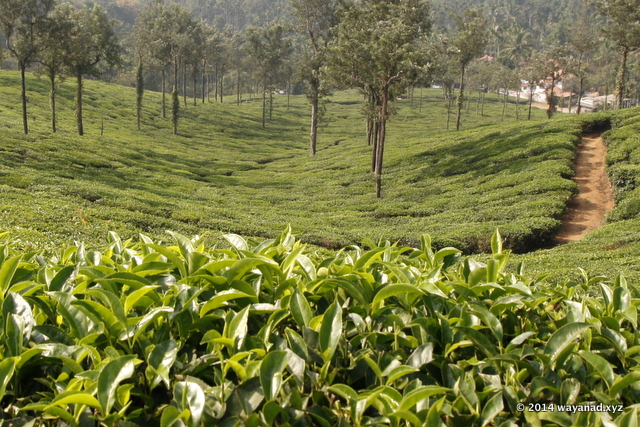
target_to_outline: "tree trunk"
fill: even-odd
[[[554,93],[555,85],[555,75],[552,75],[551,84],[550,89],[547,95],[547,100],[548,104],[547,115],[548,119],[551,119],[555,111],[556,107],[555,97]]]
[[[220,89],[219,93],[220,97],[220,103],[223,103],[224,81],[224,67],[221,67],[220,78]]]
[[[185,108],[187,105],[187,68],[186,61],[183,67],[182,76],[183,82],[182,80],[183,97],[183,101]]]
[[[420,93],[419,106],[419,112],[423,111],[422,110],[422,98],[423,92],[423,88],[421,85],[420,89]]]
[[[628,53],[629,49],[625,46],[623,46],[623,50],[621,64],[619,72],[616,81],[616,109],[623,109],[623,99],[625,87],[626,72],[626,68]]]
[[[579,89],[578,98],[577,102],[576,113],[579,114],[581,113],[581,104],[583,89],[583,85],[584,77],[581,75],[579,82]]]
[[[319,103],[318,94],[314,87],[312,94],[311,105],[311,120],[310,143],[310,153],[312,156],[316,154],[317,144],[318,113],[319,107]]]
[[[76,92],[76,116],[78,133],[80,136],[84,135],[83,126],[83,118],[82,101],[83,87],[82,74],[81,70],[76,70],[77,85]]]
[[[481,117],[484,117],[484,106],[486,94],[484,91],[482,94],[481,111]]]
[[[172,114],[173,130],[173,134],[177,136],[180,103],[179,98],[178,89],[177,85],[173,87],[172,96]]]
[[[456,126],[456,130],[460,130],[461,112],[463,106],[464,96],[464,83],[465,67],[464,64],[461,68],[460,86],[457,99],[457,109]]]
[[[166,118],[166,86],[165,88],[166,82],[166,71],[163,67],[161,74],[162,78],[162,118]]]
[[[172,111],[173,133],[175,135],[177,135],[178,124],[179,112],[179,107],[180,105],[178,91],[178,72],[179,66],[177,57],[175,57],[174,66],[174,84],[172,92]]]
[[[263,86],[262,108],[262,126],[263,130],[265,128],[266,116],[266,90],[267,90],[265,86]]]
[[[202,91],[201,96],[203,105],[205,102],[205,89],[206,69],[206,60],[203,60],[202,77],[201,81],[202,85]]]
[[[528,116],[527,120],[531,120],[532,105],[533,97],[533,89],[531,88],[530,90],[528,106]]]
[[[382,90],[379,114],[379,126],[377,130],[376,163],[375,173],[376,189],[376,197],[381,199],[381,190],[382,182],[381,180],[383,163],[384,145],[386,133],[386,120],[388,97],[388,90]]]
[[[269,117],[270,121],[272,119],[273,105],[273,90],[269,90]]]
[[[49,69],[50,91],[50,101],[51,115],[51,119],[52,133],[56,133],[57,130],[56,125],[56,90],[55,73]]]
[[[218,74],[218,64],[216,64],[214,76],[214,81],[215,85],[214,92],[214,101],[217,101],[218,95],[218,81],[219,83]]]
[[[449,130],[450,126],[450,116],[452,100],[452,94],[450,94],[445,96],[447,101],[447,115],[446,130]]]
[[[505,93],[503,96],[503,106],[501,120],[502,121],[504,120],[506,111],[506,107],[508,98],[508,91],[509,90],[505,89]]]
[[[236,101],[237,105],[240,105],[241,100],[240,89],[240,72],[238,69],[237,73],[236,84],[236,93],[237,97]]]
[[[516,96],[516,104],[515,109],[516,121],[520,120],[519,119],[519,106],[520,94],[520,90],[518,90]]]
[[[375,172],[376,168],[378,151],[377,147],[378,147],[379,120],[375,119],[376,120],[371,120],[372,132],[372,141],[373,145],[372,150],[372,155],[371,172]]]
[[[143,67],[141,60],[140,59],[136,71],[136,108],[137,128],[138,132],[141,128],[141,122],[142,108],[144,88]]]
[[[193,89],[193,105],[197,107],[197,79],[198,69],[196,65],[194,64],[192,73]]]
[[[21,80],[21,92],[22,108],[23,128],[24,134],[27,135],[29,131],[28,126],[27,108],[26,85],[26,77],[25,79],[26,64],[20,64]]]

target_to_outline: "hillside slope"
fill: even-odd
[[[143,131],[135,131],[132,89],[88,81],[86,87],[86,136],[76,137],[73,126],[72,85],[65,82],[60,91],[60,133],[48,132],[48,104],[45,83],[29,80],[32,133],[26,137],[20,133],[17,73],[2,71],[0,75],[0,127],[4,128],[0,148],[0,216],[3,226],[27,245],[39,246],[70,240],[103,241],[109,229],[129,238],[140,232],[162,238],[168,228],[189,235],[221,230],[251,236],[274,236],[289,223],[303,240],[328,247],[339,247],[369,239],[383,238],[412,244],[425,232],[433,235],[436,246],[454,245],[470,253],[487,249],[490,234],[499,227],[510,249],[525,251],[549,245],[568,200],[576,190],[571,180],[574,146],[587,119],[567,118],[551,121],[515,122],[512,117],[499,124],[501,110],[497,101],[488,104],[485,118],[477,116],[470,108],[462,121],[469,131],[443,132],[446,113],[436,90],[427,91],[422,103],[401,100],[390,128],[385,160],[383,199],[375,199],[358,95],[350,92],[335,95],[328,104],[318,156],[308,157],[306,142],[308,108],[304,97],[292,97],[291,108],[286,108],[286,97],[277,97],[272,119],[264,130],[259,126],[260,102],[246,102],[240,105],[219,104],[189,105],[183,109],[179,136],[171,136],[169,120],[160,118],[159,94],[146,92]]]

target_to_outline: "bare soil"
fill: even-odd
[[[606,164],[605,160],[606,150],[603,140],[599,134],[585,134],[578,146],[575,164],[575,174],[574,181],[578,182],[579,190],[578,195],[570,202],[568,211],[563,218],[560,230],[555,239],[557,244],[563,244],[579,240],[589,232],[603,225],[606,214],[613,210],[614,204],[612,186],[606,174]]]

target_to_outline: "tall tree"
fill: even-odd
[[[83,76],[88,75],[99,76],[98,64],[103,62],[110,66],[120,65],[120,46],[113,28],[105,13],[97,4],[91,9],[78,10],[67,3],[67,13],[74,24],[66,39],[67,47],[67,53],[65,57],[65,65],[70,74],[74,75],[77,81],[76,96],[76,116],[78,135],[84,135],[83,118],[83,105],[82,101],[83,89]]]
[[[484,104],[485,96],[491,84],[491,79],[495,68],[492,66],[495,64],[487,60],[476,60],[471,63],[468,70],[470,81],[469,87],[477,89],[478,95],[478,100],[475,114],[484,117]]]
[[[333,79],[358,88],[369,101],[369,107],[366,111],[375,123],[375,135],[373,153],[374,174],[376,183],[376,197],[381,197],[382,174],[383,158],[387,121],[392,111],[393,97],[402,93],[411,79],[413,70],[425,64],[424,44],[431,28],[428,3],[422,0],[361,0],[351,2],[345,9],[338,26],[336,39],[330,52],[328,66]]]
[[[45,24],[47,15],[52,11],[55,5],[55,0],[0,0],[0,23],[5,40],[6,49],[14,56],[17,61],[21,76],[21,91],[23,126],[24,133],[28,134],[29,130],[27,117],[26,70],[35,60],[43,45],[39,41],[43,40],[37,35]]]
[[[194,107],[197,103],[197,78],[204,55],[206,31],[204,22],[197,20],[191,19],[187,30],[188,34],[187,43],[185,47],[184,60],[185,61],[185,70],[188,64],[191,68],[191,74],[193,86],[193,101]],[[185,91],[185,100],[186,98],[186,89]]]
[[[457,30],[454,35],[451,44],[454,56],[458,61],[460,73],[460,85],[457,100],[456,130],[460,129],[461,113],[464,96],[465,72],[468,65],[472,60],[477,58],[482,52],[488,40],[487,20],[483,15],[481,11],[477,9],[468,9],[461,15],[455,14],[452,16],[457,26]]]
[[[496,89],[497,92],[502,94],[503,106],[501,116],[501,120],[505,120],[506,109],[508,101],[509,92],[512,91],[519,90],[519,85],[520,81],[516,72],[516,71],[506,66],[495,62],[492,79],[492,84]]]
[[[338,9],[341,1],[335,0],[292,0],[293,5],[299,22],[299,28],[307,37],[309,45],[303,67],[303,76],[309,85],[307,96],[311,105],[310,152],[312,156],[316,154],[317,146],[317,134],[319,119],[319,111],[320,99],[326,91],[322,84],[320,71],[325,63],[327,49],[335,33],[335,29],[338,23]]]
[[[65,42],[67,35],[73,27],[73,23],[65,12],[66,8],[58,6],[54,10],[49,19],[47,19],[39,35],[41,39],[40,43],[43,47],[38,59],[40,66],[38,71],[42,72],[47,78],[50,84],[50,93],[51,127],[54,134],[57,130],[56,107],[56,100],[57,86],[58,82],[63,76],[65,56],[66,55]]]
[[[172,63],[171,40],[173,20],[173,15],[170,8],[160,1],[156,0],[148,4],[144,10],[139,14],[133,29],[133,38],[136,50],[141,54],[147,66],[154,69],[159,69],[161,73],[162,109],[162,117],[166,119],[166,70]]]
[[[562,79],[567,63],[567,52],[565,46],[552,45],[543,50],[537,57],[538,66],[541,74],[545,80],[546,85],[547,111],[547,117],[550,119],[556,111],[557,107],[557,97],[555,94],[555,88]]]
[[[232,57],[234,53],[234,35],[229,27],[228,27],[218,35],[217,42],[214,46],[214,49],[212,61],[215,71],[215,83],[216,87],[215,94],[218,95],[220,103],[223,103],[224,97],[224,77],[227,73],[229,64],[232,63]]]
[[[568,38],[569,44],[571,49],[570,70],[578,79],[578,87],[577,114],[581,114],[581,102],[584,89],[584,82],[586,75],[585,56],[593,51],[596,45],[596,41],[585,14],[578,20],[569,33]]]
[[[528,87],[528,107],[527,120],[531,119],[532,106],[533,102],[533,98],[536,90],[541,86],[538,84],[546,78],[546,71],[542,65],[543,61],[540,53],[536,53],[525,63],[520,68],[520,74],[527,83]]]
[[[210,91],[209,84],[210,81],[209,76],[209,67],[214,60],[215,59],[220,41],[220,35],[211,25],[204,24],[203,27],[201,56],[202,72],[201,100],[203,104]]]
[[[625,89],[628,56],[630,52],[640,48],[640,0],[594,0],[593,3],[601,14],[607,18],[607,23],[604,29],[605,34],[612,39],[621,50],[621,57],[618,75],[616,82],[616,108],[622,108]]]
[[[247,32],[247,44],[248,54],[253,58],[256,63],[256,77],[260,81],[262,88],[262,127],[266,127],[266,95],[268,90],[272,93],[273,86],[278,80],[284,61],[292,54],[292,43],[290,39],[286,37],[284,27],[278,24],[274,24],[267,28],[250,28]]]
[[[231,37],[230,46],[233,53],[230,56],[230,63],[231,67],[235,72],[236,100],[236,104],[239,105],[241,101],[241,84],[243,80],[243,76],[250,73],[248,69],[248,65],[246,61],[246,50],[244,46],[246,40],[242,33],[236,32]]]
[[[170,25],[168,29],[168,43],[170,55],[173,63],[173,73],[174,81],[172,93],[172,112],[173,134],[177,134],[178,130],[179,109],[178,76],[180,66],[188,54],[190,43],[190,30],[193,26],[193,20],[190,13],[185,9],[173,3],[169,9]],[[184,94],[186,97],[186,89]]]

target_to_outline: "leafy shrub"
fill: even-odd
[[[627,195],[617,204],[616,209],[607,216],[608,221],[617,221],[637,218],[640,213],[640,194],[637,188],[631,194]]]
[[[640,289],[619,277],[611,281],[601,277],[573,282],[546,283],[524,276],[521,266],[513,274],[506,271],[509,255],[498,232],[489,240],[492,254],[483,262],[460,256],[460,251],[451,247],[433,251],[429,236],[421,236],[419,249],[367,242],[368,250],[357,247],[322,254],[307,251],[287,228],[279,237],[260,242],[226,234],[227,249],[207,249],[199,242],[172,232],[173,246],[158,245],[144,235],[137,244],[110,233],[108,245],[97,251],[80,246],[65,248],[49,259],[35,253],[17,253],[8,243],[0,248],[1,333],[0,338],[0,414],[2,423],[81,426],[96,420],[102,426],[317,425],[468,425],[631,425],[637,422],[638,359],[632,356],[640,344],[637,315]],[[593,413],[559,409],[558,405],[600,405],[616,408]],[[559,410],[535,412],[536,405],[552,405]]]
[[[617,192],[622,192],[632,190],[636,188],[638,182],[640,182],[640,165],[624,163],[618,163],[609,167],[608,172],[611,182],[615,187]]]

